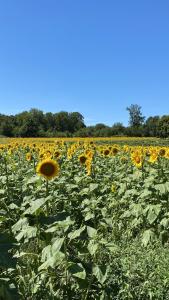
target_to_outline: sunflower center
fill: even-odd
[[[118,149],[117,148],[113,148],[112,152],[113,150],[113,154],[117,154],[118,153]]]
[[[137,164],[138,162],[138,165],[141,161],[140,157],[136,157],[135,160]]]
[[[41,173],[47,176],[49,176],[53,175],[53,174],[55,171],[55,166],[52,164],[48,162],[44,163],[41,167]]]
[[[109,155],[110,151],[109,150],[105,150],[104,153],[105,156]]]
[[[159,156],[164,156],[165,154],[165,150],[163,149],[161,149],[159,153],[161,155]]]
[[[83,165],[85,163],[87,158],[85,156],[81,156],[80,159],[80,161]]]

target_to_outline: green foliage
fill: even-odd
[[[169,137],[169,115],[161,117],[160,121],[159,119],[158,128],[158,136],[162,137],[164,138]]]
[[[138,169],[132,165],[128,154],[124,152],[126,159],[125,164],[121,159],[121,153],[110,157],[100,156],[94,151],[92,175],[87,176],[83,167],[78,161],[79,149],[69,161],[65,153],[60,161],[61,169],[60,176],[48,182],[35,175],[35,168],[38,158],[34,153],[34,160],[29,162],[25,160],[26,149],[18,150],[13,155],[9,155],[4,151],[1,157],[0,174],[0,300],[23,299],[45,300],[50,299],[94,299],[108,299],[123,300],[127,299],[140,300],[155,300],[168,299],[169,295],[169,252],[168,248],[169,234],[169,208],[168,203],[169,187],[168,174],[169,160],[164,157],[159,157],[158,161],[152,165],[145,161],[142,169]],[[112,192],[112,184],[116,187]]]
[[[129,125],[132,127],[136,127],[136,128],[140,126],[144,123],[145,117],[142,116],[141,108],[142,107],[136,104],[131,104],[130,107],[127,107],[127,111],[129,112]]]
[[[41,111],[37,109],[31,109],[29,112],[25,111],[21,113],[14,116],[10,116],[0,115],[0,134],[10,137],[14,136],[15,137],[36,137],[43,136],[41,137],[50,136],[68,136],[81,129],[85,127],[84,120],[83,116],[77,112],[67,113],[69,112],[62,112],[51,114],[53,113],[47,113],[45,114]]]
[[[118,122],[114,123],[111,127],[101,123],[99,123],[93,126],[86,126],[84,122],[84,117],[78,112],[72,112],[70,113],[63,111],[56,113],[44,113],[40,110],[36,109],[32,109],[29,111],[25,111],[16,115],[12,116],[8,116],[0,114],[0,135],[8,137],[69,137],[73,136],[78,137],[100,137],[123,136],[151,136],[164,138],[169,137],[169,116],[162,116],[161,118],[158,116],[150,117],[144,122],[145,119],[142,115],[140,106],[136,104],[132,105],[126,109],[129,111],[129,127],[125,127],[122,123]]]

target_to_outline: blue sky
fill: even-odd
[[[14,114],[32,108],[38,108],[46,112],[48,111],[57,112],[63,110],[71,112],[78,111],[84,115],[86,124],[104,123],[110,125],[118,121],[123,122],[126,126],[128,122],[128,113],[125,107],[136,103],[142,106],[142,111],[145,116],[169,114],[169,0],[162,0],[54,0],[0,0],[0,113]]]

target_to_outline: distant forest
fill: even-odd
[[[25,111],[15,115],[8,115],[0,114],[0,135],[8,137],[81,137],[100,137],[123,136],[135,136],[156,137],[169,138],[169,115],[159,116],[151,116],[146,119],[142,114],[140,105],[133,104],[126,108],[129,113],[129,124],[126,128],[121,122],[114,123],[111,127],[101,123],[99,123],[93,126],[86,126],[84,122],[84,118],[82,114],[78,112],[70,112],[63,111],[55,113],[50,112],[46,113],[37,109],[32,109],[29,111]]]

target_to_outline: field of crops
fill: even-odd
[[[161,142],[156,139],[129,139],[125,138],[107,139],[1,139],[0,148],[0,300],[20,299],[31,300],[66,299],[88,300],[86,299],[144,300],[169,299],[169,147],[166,142]]]

